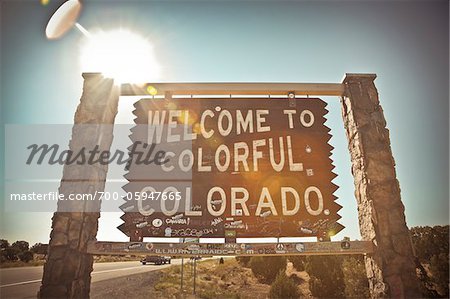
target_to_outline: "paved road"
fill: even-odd
[[[41,284],[43,266],[37,267],[25,267],[0,269],[0,298],[35,298]],[[94,270],[92,274],[92,283],[99,281],[125,276],[157,270],[170,266],[171,265],[163,265],[159,266],[153,265],[147,265],[143,266],[137,261],[131,262],[98,263],[94,264]],[[181,264],[181,259],[172,260],[172,264]]]

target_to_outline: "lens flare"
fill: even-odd
[[[50,0],[40,0],[41,5],[45,6],[49,4]]]
[[[193,126],[193,133],[200,134],[201,134],[201,125],[199,123],[195,123]]]
[[[168,110],[174,110],[178,107],[177,106],[175,103],[171,102],[166,105],[166,106]]]
[[[197,119],[197,115],[192,111],[187,112],[186,110],[183,110],[178,118],[178,121],[181,123],[185,123],[187,120],[187,124],[191,126],[192,126],[196,123]]]
[[[150,86],[147,87],[147,91],[148,93],[149,94],[153,96],[157,95],[157,91],[158,92],[156,88],[150,85]]]
[[[327,233],[327,236],[330,237],[337,235],[335,234],[337,233],[333,230],[329,230]]]
[[[81,50],[81,67],[83,72],[101,72],[106,77],[114,78],[117,83],[142,83],[154,81],[159,79],[160,68],[155,58],[151,44],[147,40],[132,32],[122,29],[107,32],[103,31],[95,32],[91,33],[91,37],[87,38]]]

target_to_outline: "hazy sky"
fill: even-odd
[[[182,82],[341,82],[344,73],[376,73],[378,77],[375,81],[387,121],[409,226],[449,224],[448,166],[449,122],[449,12],[448,1],[233,1],[104,1],[85,0],[79,23],[89,30],[100,29],[106,30],[121,27],[137,32],[152,42],[156,56],[162,68],[161,81]],[[51,0],[45,7],[38,0],[20,1],[3,1],[1,3],[1,98],[2,138],[5,124],[71,124],[81,94],[82,80],[79,61],[80,47],[83,37],[78,31],[72,30],[60,40],[48,41],[45,37],[45,26],[50,16],[64,1]],[[336,166],[339,203],[344,207],[340,213],[344,218],[340,221],[347,227],[335,238],[340,239],[344,236],[359,238],[353,181],[338,97],[324,97],[329,104],[328,126],[332,128],[333,159]],[[9,240],[24,239],[31,242],[48,242],[51,221],[49,213],[3,213],[1,217],[1,237]],[[120,213],[102,214],[98,238],[105,240],[127,240],[115,227],[121,223]],[[131,101],[121,100],[118,122],[131,123]]]

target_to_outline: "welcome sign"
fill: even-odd
[[[145,237],[299,237],[312,236],[323,237],[333,235],[344,228],[336,222],[340,217],[337,213],[341,206],[335,203],[337,186],[331,182],[337,176],[331,171],[334,167],[330,158],[332,147],[327,143],[331,137],[329,128],[325,126],[326,103],[316,98],[298,99],[235,99],[180,98],[167,100],[159,99],[142,99],[135,104],[136,125],[130,136],[132,141],[131,152],[142,152],[141,156],[130,157],[133,162],[126,177],[130,182],[124,187],[126,203],[122,205],[124,223],[119,228],[133,240]],[[153,164],[139,163],[146,151],[155,157]]]

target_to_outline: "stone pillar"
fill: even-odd
[[[380,105],[376,88],[373,82],[377,75],[372,74],[347,74],[344,79],[345,91],[341,101],[344,122],[352,164],[352,173],[354,177],[355,191],[358,206],[359,224],[363,240],[369,240],[373,242],[376,248],[374,253],[366,256],[365,261],[371,296],[375,298],[385,297],[402,298],[420,297],[418,281],[416,275],[413,247],[408,228],[405,221],[404,208],[401,200],[399,183],[396,178],[395,164],[390,145],[389,131],[386,127],[386,122]]]
[[[38,294],[38,298],[89,298],[91,275],[93,267],[93,256],[87,253],[87,242],[96,239],[100,206],[100,200],[87,202],[81,201],[58,202],[58,208],[52,219],[52,230],[50,236],[49,250],[44,270],[41,287]],[[100,74],[83,74],[84,81],[83,92],[75,116],[75,124],[72,131],[72,138],[68,147],[77,154],[81,148],[85,148],[86,153],[97,145],[99,151],[109,150],[113,139],[113,123],[117,113],[120,91],[119,86],[115,86],[113,79],[106,79]],[[73,164],[64,166],[64,171],[59,190],[60,194],[93,194],[97,191],[104,191],[108,166],[97,163],[79,165]]]

